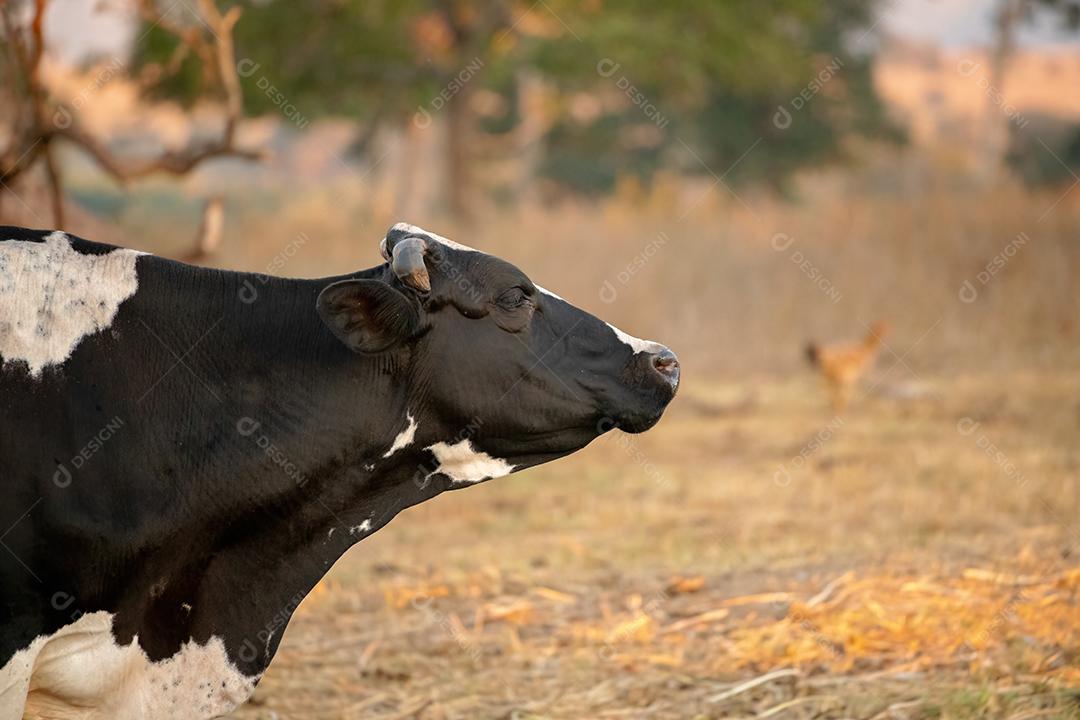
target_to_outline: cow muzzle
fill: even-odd
[[[660,345],[655,351],[638,353],[633,356],[622,374],[622,390],[615,396],[621,399],[618,410],[612,414],[614,426],[631,433],[643,432],[657,423],[674,397],[680,383],[681,373],[680,363],[674,352]]]
[[[653,369],[659,374],[661,378],[671,386],[672,390],[672,396],[677,390],[680,379],[680,365],[677,357],[674,352],[664,346],[659,352],[650,354],[650,362]]]

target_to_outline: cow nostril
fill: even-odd
[[[670,350],[665,348],[653,357],[653,366],[657,371],[666,376],[671,376],[678,372],[679,366],[679,362],[676,355]]]

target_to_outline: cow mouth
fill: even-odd
[[[562,429],[556,431],[531,433],[527,438],[514,441],[492,441],[485,444],[490,454],[504,459],[514,465],[515,471],[552,461],[564,457],[580,450],[592,442],[599,434],[591,426]]]
[[[666,406],[651,415],[641,415],[635,414],[627,416],[620,420],[615,422],[612,429],[618,429],[631,434],[638,434],[647,431],[657,424],[666,410]]]
[[[648,392],[639,395],[618,409],[610,413],[599,421],[597,428],[601,433],[617,428],[627,433],[636,434],[644,432],[656,425],[663,416],[677,392],[677,384],[654,385]]]

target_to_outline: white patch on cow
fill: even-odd
[[[31,377],[38,377],[45,367],[64,363],[83,338],[109,327],[121,303],[137,292],[136,251],[120,249],[101,255],[86,255],[73,250],[69,239],[63,232],[52,232],[43,242],[15,241],[0,241],[0,363],[20,361],[27,363]]]
[[[568,302],[563,298],[555,293],[545,288],[538,285],[534,286],[541,292],[545,294],[563,302]]]
[[[388,458],[399,450],[404,448],[411,444],[414,440],[416,431],[418,426],[411,414],[407,413],[407,427],[400,433],[395,438],[390,448],[383,454],[382,458]]]
[[[435,472],[447,475],[453,483],[475,483],[509,474],[513,471],[514,466],[501,459],[493,457],[484,452],[476,450],[467,438],[455,444],[440,442],[426,448],[433,453],[439,465]]]
[[[172,658],[152,663],[134,638],[130,645],[117,645],[112,633],[113,615],[103,610],[85,615],[49,636],[39,636],[26,648],[17,652],[0,671],[0,718],[39,717],[91,720],[122,720],[144,718],[211,718],[227,713],[251,697],[257,678],[244,675],[230,662],[221,639],[213,636],[205,646],[189,640]]]
[[[665,347],[655,342],[643,340],[628,334],[609,323],[605,323],[615,334],[620,341],[629,346],[637,353],[645,352],[655,354],[663,350]],[[558,295],[538,285],[537,289],[547,295],[564,302],[568,302]]]
[[[372,523],[370,519],[366,519],[358,525],[352,526],[349,530],[350,535],[355,535],[361,533],[369,532],[372,526]]]
[[[469,252],[479,252],[473,248],[461,244],[447,238],[431,232],[422,228],[403,222],[399,222],[392,227],[392,230],[399,230],[411,234],[423,234],[452,249]],[[384,256],[385,258],[385,237],[382,246]]]
[[[665,347],[655,342],[640,339],[626,333],[609,323],[606,323],[613,331],[619,340],[629,346],[634,350],[635,354],[643,352],[654,354],[661,352]]]

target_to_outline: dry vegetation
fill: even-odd
[[[927,381],[934,393],[915,400],[891,396],[887,359],[871,382],[878,383],[841,423],[830,418],[812,376],[716,384],[694,377],[664,423],[644,436],[612,436],[570,460],[441,498],[410,511],[348,555],[300,608],[276,661],[241,718],[582,718],[857,717],[861,718],[1080,717],[1080,543],[1077,433],[1080,374],[1070,372],[967,376]],[[986,455],[987,441],[999,448],[1011,466]]]
[[[794,199],[782,200],[664,178],[647,192],[629,183],[600,205],[523,206],[464,229],[423,218],[405,218],[517,261],[538,281],[637,334],[662,339],[681,353],[685,385],[664,422],[645,436],[615,435],[565,461],[446,496],[412,510],[347,555],[299,609],[270,672],[237,718],[804,718],[1080,718],[1080,446],[1080,352],[1076,311],[1080,306],[1080,188],[973,187],[936,160],[868,154],[861,175],[821,173],[805,180]],[[354,173],[305,189],[249,188],[231,200],[222,265],[299,276],[330,274],[378,262],[376,242],[394,214],[371,210],[369,183]],[[802,362],[803,342],[858,337],[879,317],[895,327],[874,370],[844,418],[832,417],[818,377]],[[188,246],[192,222],[164,222],[160,205],[135,202],[119,219],[129,243],[161,252]],[[1014,251],[984,285],[977,274],[1011,244]],[[974,303],[959,297],[966,279],[979,291]],[[624,283],[618,274],[648,256]],[[803,260],[828,282],[814,282]]]
[[[817,173],[788,201],[662,178],[649,192],[626,183],[616,197],[595,205],[524,206],[463,229],[417,216],[405,218],[518,262],[539,282],[634,333],[667,341],[683,359],[685,385],[664,422],[645,436],[613,435],[571,459],[440,498],[411,511],[349,553],[299,609],[272,668],[239,718],[804,718],[1080,718],[1080,445],[1080,351],[1076,311],[1080,306],[1080,188],[974,187],[936,160],[866,153],[861,175]],[[355,173],[305,189],[257,187],[231,198],[221,265],[298,276],[323,275],[375,264],[381,231],[398,218],[370,207],[371,179]],[[804,341],[859,337],[879,317],[894,326],[876,367],[845,417],[832,417],[819,380],[801,358]],[[120,218],[130,244],[163,252],[188,246],[192,223],[164,222],[160,205],[135,203]],[[977,274],[1012,244],[1006,263],[983,284]],[[965,280],[979,291],[974,303],[959,297]],[[618,274],[647,256],[624,283]]]
[[[403,218],[515,261],[539,282],[637,335],[661,339],[681,354],[685,384],[664,422],[645,436],[614,435],[566,461],[442,497],[412,510],[347,555],[298,610],[274,664],[240,718],[896,718],[1080,718],[1080,342],[1080,242],[1080,184],[1033,191],[1012,183],[979,188],[949,148],[914,153],[852,147],[861,170],[813,173],[786,199],[663,176],[648,190],[627,181],[610,200],[496,211],[469,229],[391,209],[400,178],[380,167],[350,169],[324,152],[336,173],[309,182],[294,157],[270,161],[251,183],[197,173],[176,190],[150,181],[112,211],[111,226],[73,211],[71,229],[90,237],[169,254],[188,249],[202,197],[226,190],[228,213],[221,266],[299,276],[326,275],[378,263],[377,240],[388,225]],[[849,413],[833,418],[819,379],[803,362],[804,343],[857,338],[878,318],[894,329]],[[76,191],[112,204],[97,180],[74,172]],[[982,281],[979,275],[1000,255],[1004,262]]]
[[[413,510],[350,553],[299,610],[275,663],[241,718],[583,718],[856,717],[861,718],[1080,717],[1080,456],[1076,324],[1080,192],[974,191],[926,185],[903,200],[822,177],[795,203],[748,196],[752,211],[714,189],[662,185],[647,194],[630,187],[603,206],[518,211],[453,235],[518,261],[543,283],[635,332],[669,341],[683,356],[687,382],[666,420],[645,436],[611,436],[569,460],[442,498]],[[376,262],[371,240],[391,219],[371,216],[347,188],[310,194],[272,217],[248,216],[244,235],[264,242],[231,246],[227,263],[265,268],[299,232],[306,239],[289,252],[285,272],[316,274]],[[898,328],[848,415],[832,417],[817,377],[799,362],[804,338],[859,335],[876,317],[886,317]],[[960,287],[1021,233],[1030,238],[969,304],[958,299]],[[791,260],[799,249],[842,295],[835,302]],[[617,275],[660,234],[668,238],[626,284]],[[599,295],[608,279],[619,295],[610,305]],[[772,244],[776,232],[796,239],[782,252]]]

